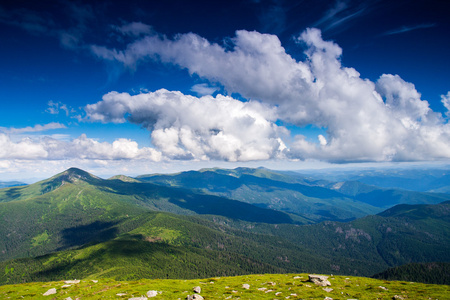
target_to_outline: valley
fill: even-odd
[[[56,281],[73,278],[131,281],[145,279],[193,279],[215,277],[244,276],[251,274],[273,274],[314,273],[353,276],[371,276],[392,267],[413,263],[450,263],[450,195],[442,193],[427,193],[371,186],[357,182],[335,182],[320,180],[264,169],[208,169],[168,175],[144,175],[133,178],[121,175],[103,179],[79,169],[72,168],[45,180],[29,185],[0,189],[0,270],[0,284]]]

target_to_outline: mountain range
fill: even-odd
[[[102,277],[121,279],[156,278],[192,278],[259,273],[313,272],[369,276],[383,271],[388,268],[414,262],[450,262],[450,256],[450,201],[450,195],[381,188],[356,182],[333,182],[262,169],[209,169],[168,175],[154,174],[132,178],[121,175],[103,179],[76,168],[72,168],[45,180],[29,185],[0,189],[0,270],[0,283],[58,280],[67,276],[75,278]]]

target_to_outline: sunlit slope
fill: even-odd
[[[328,297],[332,299],[358,299],[362,300],[383,299],[447,299],[450,289],[449,285],[437,285],[409,282],[387,281],[361,277],[343,276],[332,276],[328,278],[331,285],[326,289],[308,281],[308,274],[297,274],[264,274],[227,277],[210,277],[192,280],[176,280],[172,279],[158,280],[120,281],[109,279],[86,279],[74,284],[68,284],[64,281],[50,282],[40,282],[16,285],[0,286],[0,298],[17,299],[74,299],[127,299],[146,296],[148,291],[157,291],[157,297],[148,299],[186,299],[188,295],[194,294],[193,288],[199,285],[203,299],[253,299],[257,300],[266,299],[324,299]],[[55,294],[48,296],[43,296],[47,291],[54,288]]]
[[[200,214],[219,215],[234,219],[257,222],[278,223],[289,223],[293,220],[285,213],[257,207],[246,203],[210,195],[198,195],[188,190],[173,188],[138,182],[126,182],[118,179],[104,180],[81,170],[72,168],[49,179],[27,186],[1,190],[0,219],[0,260],[13,258],[34,256],[82,245],[92,240],[106,240],[114,237],[120,232],[114,225],[125,219],[149,210],[173,212],[178,214],[193,215]]]

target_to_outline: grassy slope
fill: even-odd
[[[148,210],[165,211],[188,215],[201,214],[215,214],[237,219],[275,223],[292,222],[289,216],[281,212],[260,208],[233,200],[207,195],[199,195],[187,190],[164,187],[147,183],[131,182],[124,182],[120,180],[104,180],[77,169],[71,169],[44,181],[24,187],[0,190],[0,226],[0,261],[13,258],[34,256],[82,245],[93,240],[108,240],[123,232],[120,227],[115,226],[130,217],[138,215]]]
[[[286,299],[323,299],[327,297],[334,299],[391,299],[395,296],[400,296],[404,299],[447,299],[450,292],[450,287],[446,285],[430,285],[418,283],[406,282],[387,281],[358,277],[334,276],[330,278],[332,291],[328,292],[312,283],[307,281],[307,274],[267,275],[251,275],[232,277],[219,277],[191,280],[150,280],[128,281],[117,281],[110,279],[101,279],[97,282],[90,280],[83,280],[77,284],[72,284],[68,287],[62,288],[67,284],[62,281],[41,283],[40,282],[25,284],[0,286],[0,298],[19,299],[64,299],[68,297],[83,299],[124,299],[143,296],[150,290],[155,290],[160,293],[153,299],[186,299],[187,295],[193,295],[193,287],[201,286],[201,295],[206,299]],[[57,294],[50,296],[41,296],[51,288],[56,288]],[[249,289],[242,288],[244,283],[249,284]]]

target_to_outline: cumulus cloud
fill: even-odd
[[[75,159],[119,160],[126,159],[146,159],[152,161],[158,161],[162,159],[161,153],[152,148],[139,148],[137,143],[128,139],[116,139],[113,143],[101,142],[87,138],[84,134],[77,138],[69,142],[55,139],[48,137],[44,137],[37,140],[33,140],[29,138],[25,138],[17,142],[12,141],[8,135],[4,134],[0,134],[0,159],[4,160],[11,159],[16,159],[33,160],[37,159],[52,160]]]
[[[104,96],[102,101],[89,105],[85,108],[88,119],[93,121],[123,123],[127,120],[146,128],[151,131],[152,144],[158,148],[166,156],[177,159],[199,159],[203,160],[214,159],[233,161],[243,161],[274,158],[278,156],[285,147],[279,136],[288,134],[286,129],[275,125],[276,117],[276,110],[259,102],[251,101],[245,103],[232,98],[220,95],[216,97],[206,96],[199,98],[172,91],[162,89],[155,92],[138,94],[133,96],[127,93],[111,92]]]
[[[299,46],[304,46],[307,57],[304,61],[297,61],[287,53],[277,36],[242,30],[236,32],[231,49],[213,43],[193,33],[180,34],[171,39],[163,36],[151,35],[135,41],[122,50],[96,46],[91,50],[98,56],[108,60],[117,60],[130,67],[134,67],[144,60],[152,59],[177,65],[213,83],[219,83],[230,93],[238,93],[250,101],[245,103],[224,97],[194,99],[165,91],[147,95],[109,94],[100,102],[86,108],[90,119],[106,122],[126,122],[124,115],[128,113],[130,121],[149,128],[155,146],[173,157],[221,157],[229,160],[260,159],[273,157],[284,147],[283,138],[279,133],[280,127],[274,125],[277,121],[298,126],[312,125],[326,129],[327,134],[318,136],[316,142],[307,141],[303,136],[296,136],[283,153],[291,158],[316,159],[334,162],[365,161],[399,161],[450,158],[450,125],[446,124],[440,114],[433,111],[412,84],[405,81],[397,75],[384,74],[375,82],[362,78],[355,69],[342,66],[340,59],[343,51],[337,44],[323,39],[319,29],[307,29],[297,39]],[[253,121],[244,121],[233,108],[228,114],[216,103],[227,103],[234,108],[247,109]],[[266,128],[261,132],[254,129],[257,124]],[[247,150],[252,136],[252,150]],[[210,121],[205,121],[205,116],[213,116]],[[155,94],[168,94],[162,98]],[[443,97],[444,106],[449,101]],[[214,113],[205,110],[212,108]]]

